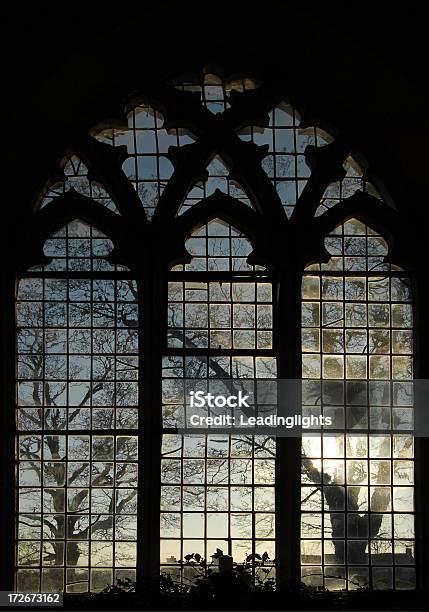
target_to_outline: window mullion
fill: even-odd
[[[139,458],[138,513],[137,573],[139,585],[144,580],[156,578],[159,574],[160,495],[161,487],[161,416],[162,394],[161,390],[162,370],[162,345],[164,338],[161,330],[166,326],[163,317],[166,309],[165,294],[166,276],[151,262],[146,263],[138,285],[140,309],[140,343],[140,360],[139,399],[140,412],[139,425],[139,436],[141,447]]]
[[[300,491],[301,469],[301,439],[297,437],[280,437],[277,440],[276,471],[276,542],[277,580],[279,585],[292,581],[296,583],[300,581]],[[279,272],[277,285],[278,293],[274,334],[278,357],[278,379],[293,379],[301,377],[300,349],[301,345],[300,318],[301,271],[296,267],[291,266]]]

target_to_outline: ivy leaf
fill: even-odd
[[[216,559],[221,557],[222,555],[223,557],[223,551],[221,549],[217,548],[215,553],[212,556],[212,558]]]

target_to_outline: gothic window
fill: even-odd
[[[413,347],[410,278],[397,267],[383,262],[388,248],[383,238],[362,222],[352,218],[335,229],[325,240],[331,257],[327,263],[308,266],[303,277],[302,296],[303,406],[317,404],[325,415],[331,415],[334,429],[346,428],[347,433],[324,433],[320,436],[303,437],[302,484],[302,572],[304,581],[310,584],[335,589],[370,587],[382,589],[415,587],[414,526],[413,510],[414,456],[413,436],[405,432],[412,429],[412,357]]]
[[[106,262],[113,245],[101,232],[81,221],[75,220],[53,234],[45,243],[44,253],[51,263],[33,268],[21,278],[18,290],[17,317],[18,332],[17,345],[17,533],[17,589],[24,591],[66,591],[74,593],[100,590],[117,578],[135,578],[138,451],[138,316],[136,282],[128,271]]]
[[[243,74],[223,75],[212,67],[202,75],[181,75],[159,83],[142,83],[141,96],[125,99],[113,119],[110,106],[88,134],[76,136],[37,196],[26,221],[32,229],[17,270],[16,457],[15,535],[16,588],[23,591],[95,592],[123,577],[142,582],[163,573],[187,585],[195,579],[193,561],[228,555],[236,565],[251,559],[253,581],[272,578],[336,590],[415,588],[418,535],[414,534],[414,462],[411,389],[414,367],[411,274],[398,247],[401,219],[384,186],[348,139],[292,105],[282,88]],[[302,380],[303,415],[310,410],[332,417],[332,429],[293,438],[264,434],[187,432],[188,389],[244,387],[254,380]]]
[[[170,427],[184,427],[188,410],[187,390],[195,388],[209,390],[209,384],[217,380],[220,393],[230,380],[239,385],[245,379],[262,379],[276,377],[276,360],[272,353],[272,281],[264,268],[259,271],[246,263],[246,257],[252,250],[251,242],[232,226],[219,219],[214,219],[193,231],[186,243],[187,251],[195,255],[183,272],[178,265],[170,272],[168,312],[168,351],[163,362],[163,415],[164,429],[162,455],[161,528],[161,571],[187,582],[198,576],[198,569],[190,566],[180,567],[177,562],[195,554],[209,560],[219,550],[242,563],[250,555],[265,555],[274,578],[275,536],[274,494],[275,440],[266,436],[255,436],[214,434],[198,435],[186,434],[182,436],[169,433]]]

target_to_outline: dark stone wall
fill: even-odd
[[[3,79],[8,93],[6,131],[12,172],[20,175],[24,198],[29,196],[63,150],[71,135],[84,131],[126,97],[127,91],[144,87],[145,77],[194,70],[212,63],[231,69],[245,69],[262,77],[273,75],[283,78],[292,97],[302,108],[336,126],[366,155],[373,171],[381,176],[398,205],[413,210],[413,214],[424,214],[428,125],[425,90],[426,57],[423,13],[412,9],[382,8],[359,3],[325,6],[329,3],[317,3],[307,8],[287,2],[256,3],[219,0],[215,2],[174,2],[166,0],[113,6],[84,3],[58,4],[49,10],[39,5],[21,10],[17,6],[2,27],[8,38]],[[28,178],[22,186],[23,170]]]

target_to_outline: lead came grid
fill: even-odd
[[[360,190],[382,201],[382,199],[378,191],[372,183],[364,177],[364,171],[352,156],[348,156],[343,165],[345,171],[345,175],[340,181],[336,181],[329,184],[323,195],[318,208],[316,209],[315,216],[319,216],[331,208],[341,203],[343,199],[350,197],[357,191]]]
[[[131,181],[141,200],[149,219],[153,217],[158,201],[175,169],[168,157],[168,150],[170,146],[177,147],[192,143],[196,140],[189,131],[182,129],[164,129],[164,117],[150,105],[142,104],[134,108],[128,115],[128,129],[111,128],[93,131],[96,139],[114,146],[127,146],[128,156],[124,162],[122,168],[127,177]]]
[[[220,219],[215,219],[194,230],[192,234],[186,241],[185,246],[192,258],[189,263],[171,268],[174,272],[182,270],[198,272],[206,271],[215,272],[252,272],[266,269],[260,266],[249,264],[247,260],[253,249],[249,240],[237,229]]]
[[[189,424],[189,417],[198,411],[190,406],[189,397],[190,390],[219,393],[229,395],[233,389],[240,390],[245,394],[250,393],[254,394],[256,390],[252,379],[271,379],[276,377],[276,357],[266,355],[262,356],[241,354],[236,356],[233,351],[227,354],[210,353],[209,355],[203,353],[193,354],[188,350],[185,356],[174,354],[164,357],[162,390],[163,396],[163,425],[167,428],[182,428]],[[272,406],[265,405],[265,401],[260,399],[259,410],[272,410]],[[231,388],[231,378],[234,382]],[[206,415],[212,414],[208,411]]]
[[[161,571],[169,573],[176,581],[191,582],[197,577],[198,571],[189,566],[181,567],[178,562],[186,559],[186,555],[196,553],[210,562],[217,548],[232,556],[235,563],[242,563],[248,555],[268,555],[267,565],[269,573],[256,568],[255,580],[274,576],[275,537],[274,506],[275,438],[267,436],[256,436],[213,434],[192,434],[180,435],[168,432],[173,428],[184,424],[184,383],[191,382],[200,386],[211,378],[223,379],[272,378],[276,376],[276,361],[274,357],[234,356],[227,357],[211,354],[207,356],[196,355],[165,357],[163,372],[163,417],[164,429],[162,455],[161,530]]]
[[[225,554],[230,554],[236,562],[243,562],[248,555],[254,553],[261,555],[268,553],[270,560],[274,560],[274,474],[275,442],[261,437],[244,437],[219,435],[207,436],[190,435],[180,436],[164,434],[163,443],[161,510],[161,569],[176,578],[191,582],[197,575],[190,567],[179,568],[176,562],[191,553],[198,553],[205,559],[211,560],[211,556],[219,549]],[[275,573],[272,567],[271,576]]]
[[[201,104],[214,114],[222,113],[230,107],[229,98],[231,91],[241,92],[256,89],[259,84],[253,79],[245,76],[236,78],[226,79],[213,74],[206,73],[201,80],[196,76],[189,78],[176,80],[172,83],[179,91],[197,92],[200,94]]]
[[[39,199],[41,209],[59,197],[63,195],[72,188],[79,193],[98,202],[110,210],[118,214],[119,213],[115,204],[102,185],[98,182],[88,178],[88,170],[84,163],[76,155],[68,155],[62,162],[61,167],[64,173],[64,181],[49,181]]]
[[[117,578],[134,577],[136,560],[136,520],[138,440],[137,436],[138,358],[136,282],[125,272],[118,273],[104,258],[111,247],[111,242],[83,222],[73,222],[48,242],[44,253],[53,257],[51,263],[32,272],[19,282],[17,312],[18,337],[17,342],[17,462],[18,476],[17,509],[17,589],[24,591],[67,591],[72,592],[99,591]],[[91,270],[98,271],[100,278],[81,276]]]
[[[168,346],[202,348],[209,346],[213,349],[272,349],[272,287],[270,283],[253,281],[233,282],[201,282],[171,281],[169,285],[168,324]]]
[[[262,167],[272,182],[277,192],[288,217],[290,217],[311,173],[310,169],[306,162],[304,153],[307,145],[324,146],[334,139],[318,127],[300,128],[300,115],[288,103],[283,103],[269,112],[269,127],[250,126],[240,131],[239,135],[242,140],[250,141],[259,146],[268,145],[268,153],[262,162]]]
[[[274,578],[274,495],[275,439],[265,436],[174,434],[173,429],[185,425],[185,391],[191,383],[201,389],[213,379],[226,380],[276,377],[276,358],[266,354],[272,350],[272,283],[267,272],[258,271],[246,261],[252,245],[231,226],[217,219],[195,231],[185,245],[194,256],[190,264],[175,267],[169,276],[168,356],[164,358],[163,377],[163,427],[161,546],[161,571],[170,573],[175,580],[190,582],[196,578],[195,569],[180,564],[189,554],[196,553],[210,562],[217,548],[232,556],[235,563],[243,563],[248,555],[267,555],[268,574],[260,568],[254,572],[254,580]],[[179,352],[182,347],[188,352],[184,355]]]
[[[414,551],[413,480],[414,471],[413,436],[400,431],[412,429],[412,320],[410,283],[406,274],[382,261],[388,250],[385,241],[362,223],[352,220],[338,228],[325,242],[332,257],[328,263],[309,268],[303,279],[302,332],[304,391],[303,406],[318,404],[325,415],[330,415],[337,430],[347,425],[348,433],[304,437],[302,471],[302,541],[301,548],[302,574],[305,582],[333,589],[354,589],[364,585],[379,589],[415,589]],[[394,429],[393,434],[377,433],[377,429]],[[362,430],[354,435],[353,429]]]
[[[207,181],[196,183],[187,194],[186,198],[179,210],[178,215],[182,214],[202,200],[211,196],[218,190],[230,196],[235,198],[247,206],[254,208],[244,190],[236,180],[229,178],[229,170],[219,156],[215,156],[206,168],[208,175]]]

